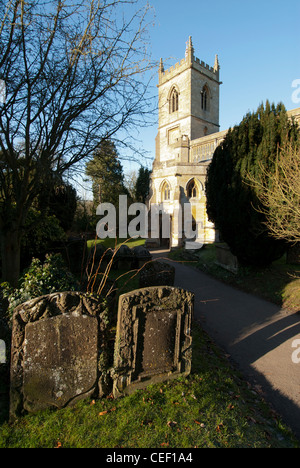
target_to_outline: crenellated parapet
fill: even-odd
[[[159,85],[164,84],[175,76],[184,71],[188,68],[192,67],[202,73],[207,74],[209,78],[219,82],[219,73],[220,67],[218,57],[216,54],[215,58],[215,62],[213,67],[207,64],[203,61],[198,58],[194,56],[194,50],[191,37],[190,36],[186,49],[185,58],[178,62],[176,64],[165,70],[162,58],[160,62],[159,75]]]

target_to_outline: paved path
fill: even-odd
[[[292,429],[300,441],[300,363],[293,362],[292,355],[300,359],[300,341],[295,349],[292,346],[295,340],[300,339],[300,316],[296,314],[288,314],[275,305],[271,303],[231,287],[191,267],[178,263],[171,262],[176,267],[175,286],[192,291],[195,295],[195,319],[200,322],[204,329],[214,341],[228,353],[248,380],[261,388],[264,396]],[[167,257],[168,251],[152,251],[153,258]]]

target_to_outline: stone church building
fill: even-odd
[[[152,172],[150,194],[148,202],[151,212],[159,213],[159,225],[154,229],[149,234],[147,245],[173,248],[183,245],[187,245],[192,239],[201,245],[215,241],[217,236],[213,224],[208,220],[206,210],[205,183],[207,169],[216,148],[225,138],[227,130],[220,132],[219,119],[220,70],[218,56],[216,56],[213,68],[195,57],[191,36],[186,47],[185,58],[169,69],[165,71],[162,59],[159,68],[158,98],[159,109],[158,133],[156,139],[156,153]],[[300,122],[300,108],[289,112]],[[191,243],[189,248],[194,248]]]

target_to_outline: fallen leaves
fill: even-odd
[[[220,432],[224,427],[223,423],[221,423],[217,425],[216,430],[218,432]]]
[[[116,407],[114,407],[114,408],[100,412],[98,415],[99,416],[103,416],[112,412],[116,411]]]
[[[150,403],[152,406],[154,404],[154,400],[153,402],[152,398],[148,397],[148,398],[143,397],[143,402],[146,403]]]
[[[170,428],[174,428],[177,424],[177,422],[175,421],[168,421],[167,424]]]
[[[201,428],[205,428],[205,424],[200,422],[196,420],[193,421],[198,425],[200,425]]]

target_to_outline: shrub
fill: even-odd
[[[60,254],[45,255],[47,256],[43,264],[39,259],[33,259],[30,266],[25,273],[19,280],[19,288],[15,289],[11,288],[8,283],[2,283],[1,286],[3,297],[8,299],[8,308],[7,313],[10,320],[14,309],[19,305],[31,299],[56,292],[65,291],[74,291],[78,290],[78,283],[75,277],[68,271]]]
[[[49,251],[54,243],[65,240],[66,236],[57,218],[53,215],[46,214],[34,208],[31,208],[26,219],[25,228],[21,243],[21,249],[22,267],[28,267],[32,259],[37,257],[41,257],[45,258],[45,253]]]

